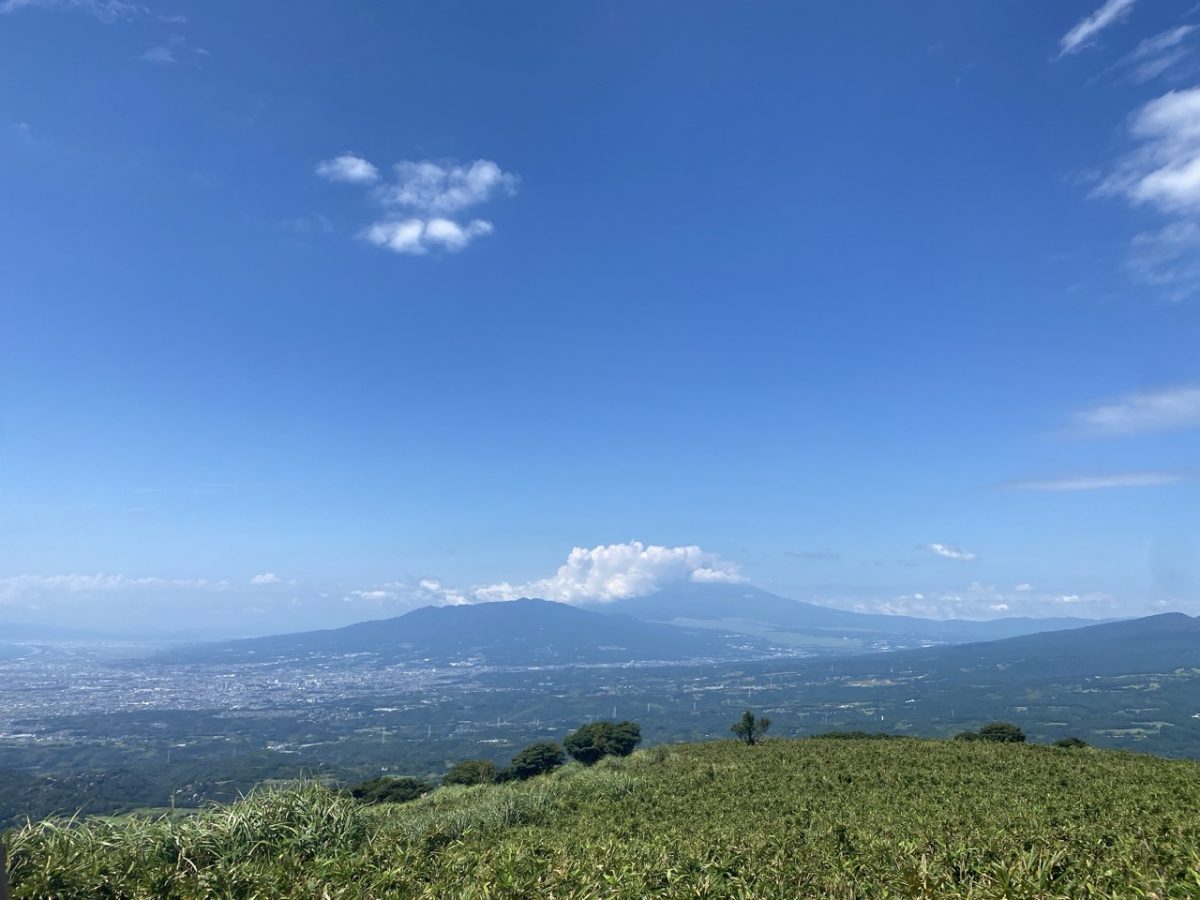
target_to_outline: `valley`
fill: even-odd
[[[725,738],[729,722],[747,706],[771,716],[777,736],[804,736],[845,729],[943,738],[997,719],[1018,722],[1035,742],[1075,736],[1099,746],[1200,759],[1200,624],[1179,614],[971,644],[853,655],[754,646],[759,655],[736,659],[737,637],[728,653],[682,660],[628,659],[607,662],[516,665],[504,628],[493,629],[498,654],[487,640],[417,661],[348,646],[322,651],[304,637],[300,653],[272,638],[275,654],[217,661],[203,654],[225,655],[223,645],[201,645],[188,651],[145,646],[98,645],[45,645],[28,658],[0,663],[8,700],[0,713],[0,786],[6,786],[0,820],[12,822],[27,815],[194,805],[233,798],[260,781],[316,773],[336,781],[389,772],[437,779],[453,761],[481,756],[501,764],[532,739],[557,739],[582,722],[604,718],[634,718],[649,744]],[[530,628],[529,608],[497,603],[497,610]],[[541,658],[554,657],[553,639],[526,645]],[[555,603],[533,608],[557,616]]]

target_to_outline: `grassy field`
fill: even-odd
[[[1200,764],[1113,752],[939,741],[856,741],[808,739],[743,746],[730,742],[659,747],[584,769],[576,764],[526,783],[440,789],[406,806],[361,807],[317,784],[260,793],[239,804],[176,820],[89,821],[71,826],[43,822],[9,834],[15,898],[449,898],[749,897],[1200,898]]]

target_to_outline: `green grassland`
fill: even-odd
[[[1111,751],[943,741],[772,740],[753,747],[727,742],[661,746],[585,768],[576,763],[523,783],[443,788],[405,805],[366,807],[318,784],[260,791],[246,800],[181,819],[88,820],[74,824],[40,822],[8,835],[15,898],[448,898],[752,897],[1191,898],[1200,896],[1200,764]]]

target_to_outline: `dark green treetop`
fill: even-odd
[[[462,785],[488,784],[495,781],[497,772],[495,764],[489,760],[479,759],[473,759],[460,762],[456,764],[443,776],[442,784],[447,785],[457,784]]]
[[[369,804],[388,803],[400,803],[412,801],[433,789],[431,785],[417,778],[381,776],[364,782],[351,788],[349,792],[356,799]]]
[[[498,780],[524,780],[553,770],[565,763],[565,754],[562,747],[557,742],[543,742],[530,744],[514,756],[509,766],[498,775]]]
[[[615,722],[600,721],[584,725],[567,736],[564,741],[565,750],[575,759],[586,765],[591,765],[606,755],[625,756],[630,754],[641,740],[640,727],[636,722],[628,721]]]

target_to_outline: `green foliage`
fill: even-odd
[[[819,734],[813,736],[814,739],[833,740],[881,740],[900,739],[902,736],[884,733],[874,733],[857,730],[851,731],[832,731]]]
[[[964,731],[956,735],[954,740],[965,741],[980,741],[996,743],[1023,743],[1027,740],[1025,733],[1017,726],[1010,723],[997,721],[987,724],[975,732]]]
[[[382,776],[364,782],[351,788],[349,792],[354,799],[370,804],[387,803],[403,803],[412,801],[432,790],[432,785],[417,778]]]
[[[1053,746],[1061,748],[1084,748],[1088,746],[1087,742],[1077,737],[1072,736],[1054,742]]]
[[[730,729],[739,740],[749,745],[753,745],[759,742],[769,728],[771,723],[770,719],[766,717],[755,718],[752,710],[746,709],[741,718],[731,725]]]
[[[442,779],[442,785],[469,785],[490,784],[496,780],[497,770],[495,764],[489,760],[479,759],[461,761],[450,768]]]
[[[993,722],[982,727],[979,731],[979,738],[983,741],[1002,743],[1023,743],[1027,740],[1025,734],[1018,726],[1005,722]]]
[[[584,725],[564,739],[564,749],[572,757],[585,765],[592,765],[604,756],[629,756],[641,740],[640,726],[636,722],[628,721],[614,722],[600,721]]]
[[[530,744],[514,756],[509,766],[498,774],[498,779],[503,781],[512,780],[525,780],[552,771],[563,764],[566,758],[563,748],[555,742],[542,741]]]
[[[770,741],[748,754],[728,742],[672,746],[666,755],[643,750],[589,767],[570,765],[536,780],[498,785],[444,787],[403,806],[365,806],[318,785],[254,794],[244,801],[177,820],[102,820],[33,824],[9,835],[15,900],[262,898],[465,898],[763,898],[830,897],[995,900],[1002,898],[1195,898],[1200,891],[1200,764],[1105,751],[1070,754],[989,742],[807,739]]]

